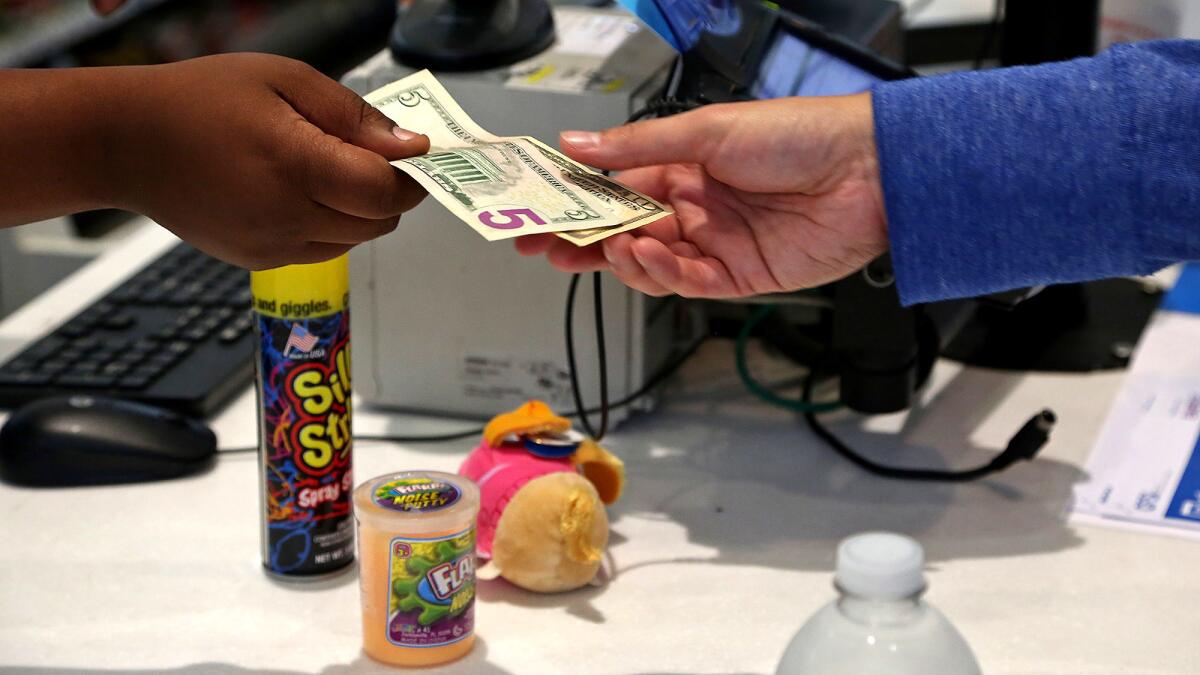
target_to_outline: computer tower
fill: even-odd
[[[351,309],[356,393],[369,404],[419,412],[485,418],[535,397],[564,412],[573,409],[565,346],[565,303],[570,276],[552,269],[544,259],[522,259],[508,242],[488,243],[431,198],[403,217],[395,233],[356,248],[351,255]],[[557,41],[545,51],[518,64],[480,71],[434,73],[465,110],[484,128],[499,135],[532,135],[556,148],[558,132],[568,129],[601,129],[623,123],[633,110],[660,93],[676,54],[632,15],[618,9],[555,7]],[[681,334],[701,327],[681,320],[677,301],[645,297],[603,274],[602,290],[610,398],[615,401],[638,389],[687,337]],[[581,389],[587,406],[598,404],[599,383],[590,278],[580,283],[574,326]],[[384,50],[346,75],[343,82],[362,95],[413,72]],[[623,408],[612,412],[616,422],[629,412]]]

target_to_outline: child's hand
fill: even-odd
[[[113,142],[108,149],[114,170],[108,181],[112,205],[143,213],[203,250],[238,265],[254,269],[328,259],[395,228],[400,214],[416,206],[426,194],[415,182],[389,165],[387,161],[428,152],[428,138],[404,131],[348,89],[300,62],[268,55],[236,54],[207,57],[167,65],[125,69],[120,78],[128,93],[117,98],[116,121],[104,125]]]

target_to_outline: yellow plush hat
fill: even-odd
[[[543,434],[563,434],[572,426],[568,419],[555,415],[546,403],[532,399],[514,410],[494,417],[486,426],[484,432],[484,440],[491,446],[500,446],[509,435],[519,436]]]

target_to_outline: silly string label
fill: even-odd
[[[348,312],[342,311],[318,317],[292,320],[259,314],[259,372],[264,455],[261,461],[266,483],[266,565],[279,573],[310,574],[340,567],[353,559],[353,524],[349,513],[352,488],[351,461],[351,373]]]
[[[382,483],[376,488],[373,499],[377,505],[396,511],[418,513],[432,512],[449,507],[460,499],[462,490],[450,483],[422,476],[410,476],[405,478]]]
[[[389,607],[386,638],[393,644],[409,647],[435,647],[454,643],[472,634],[474,621],[473,611],[475,596],[475,528],[442,538],[422,539],[398,537],[391,540],[389,559]]]

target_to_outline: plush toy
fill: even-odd
[[[533,400],[512,411],[493,418],[485,429],[482,442],[466,459],[458,472],[475,481],[481,489],[481,504],[477,527],[477,553],[482,563],[476,575],[483,580],[500,576],[519,587],[538,592],[560,592],[582,587],[595,579],[608,541],[608,519],[603,505],[616,502],[624,486],[624,467],[621,461],[596,444],[573,431],[569,420],[555,415],[545,403]]]

